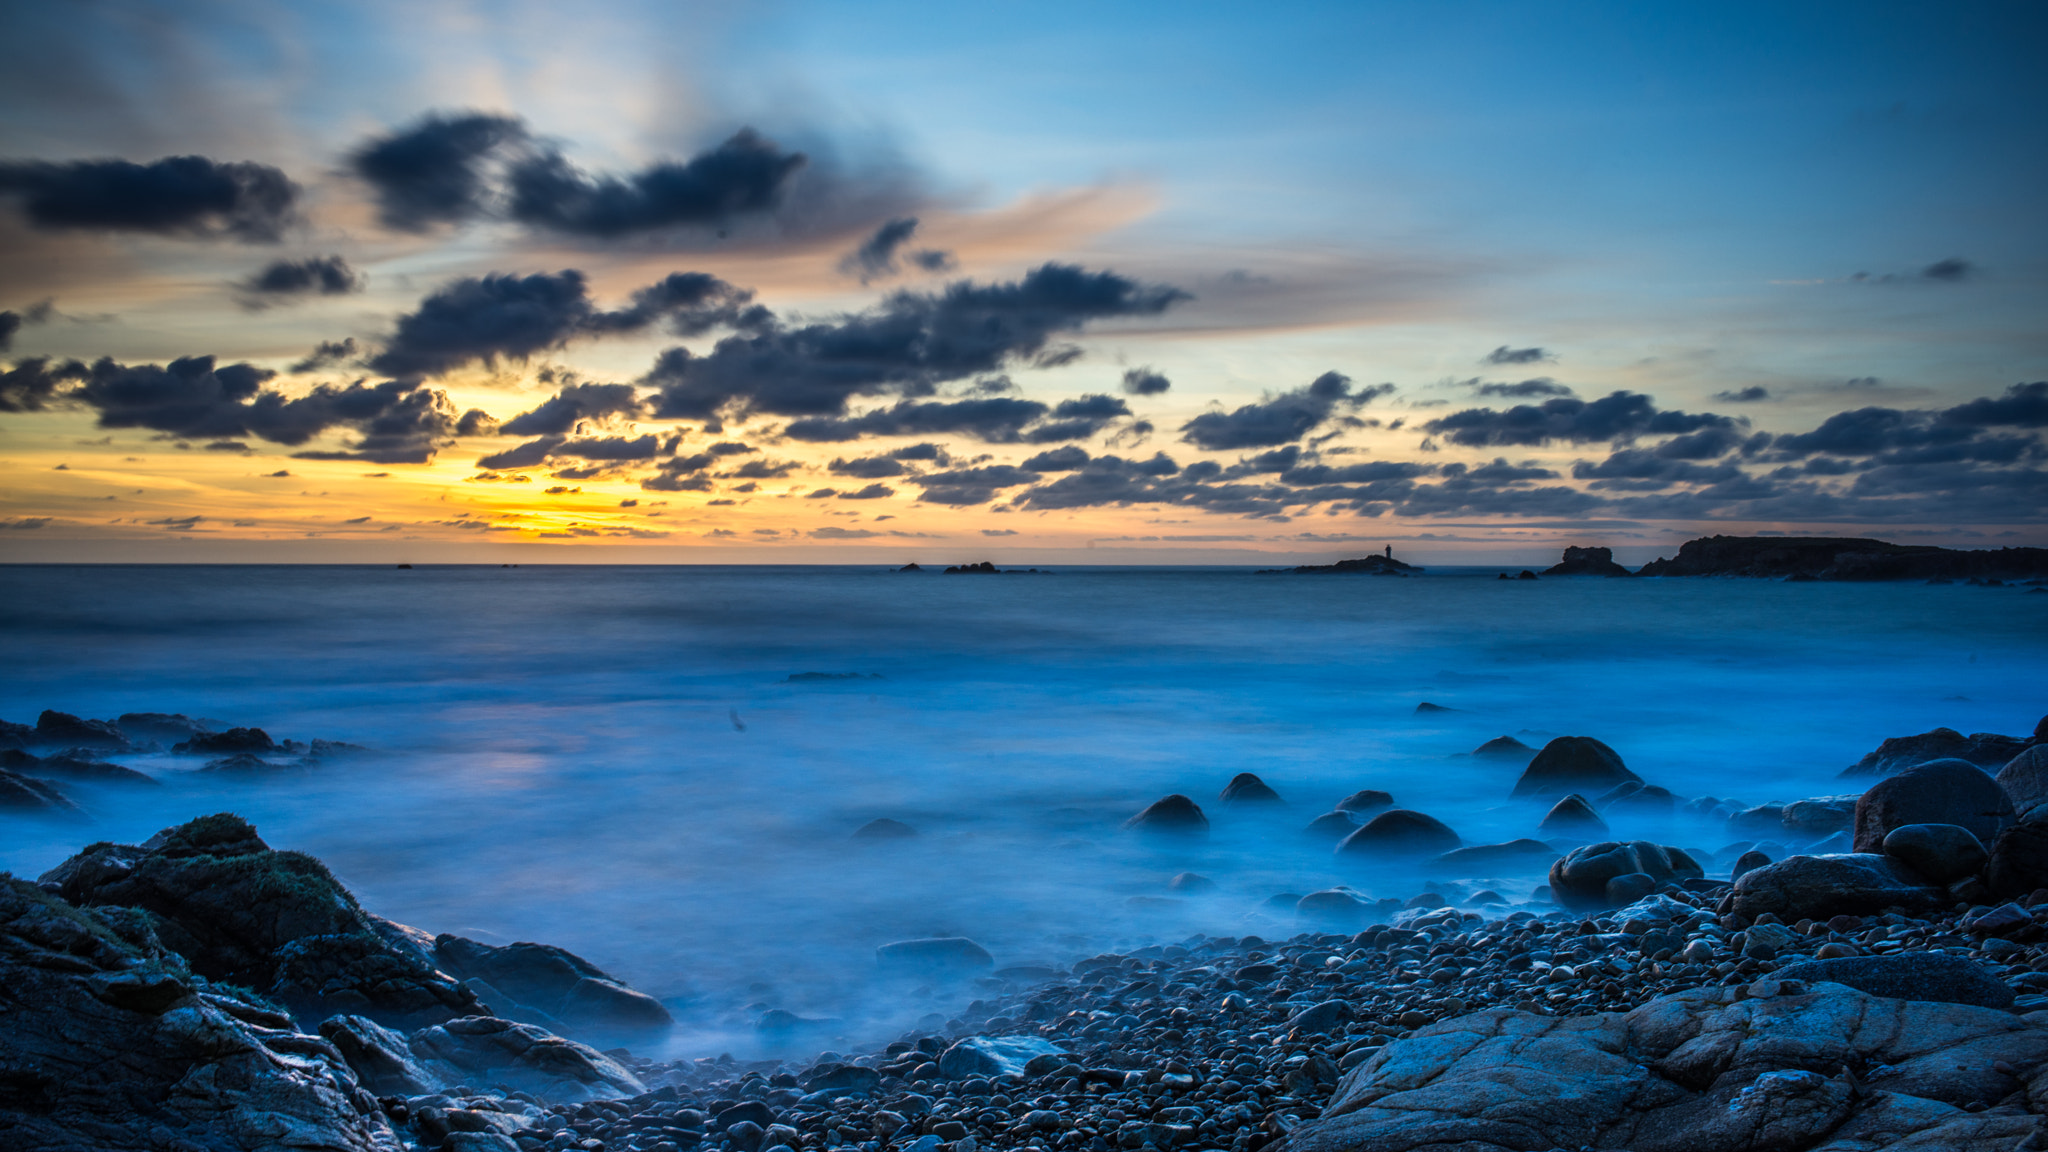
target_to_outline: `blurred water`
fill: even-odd
[[[1935,727],[2026,733],[2048,704],[2048,597],[1964,586],[1573,579],[1509,583],[1454,568],[1411,579],[1261,576],[1244,569],[1067,569],[1045,576],[964,577],[825,567],[98,567],[0,566],[0,718],[27,723],[45,706],[92,717],[161,710],[372,746],[385,755],[264,783],[196,775],[183,757],[120,758],[171,783],[157,795],[68,788],[93,812],[90,823],[0,822],[0,867],[33,876],[96,838],[135,842],[177,821],[225,808],[251,817],[272,844],[316,853],[376,912],[434,931],[560,943],[671,1002],[686,1019],[678,1051],[716,1050],[750,1005],[894,1021],[958,1008],[872,987],[873,946],[913,935],[968,934],[1009,964],[1063,959],[1154,939],[1281,929],[1256,908],[1267,896],[1345,883],[1376,896],[1410,896],[1421,878],[1342,867],[1298,828],[1351,790],[1376,786],[1481,844],[1531,834],[1542,809],[1506,803],[1518,767],[1458,756],[1501,733],[1597,735],[1653,784],[1753,803],[1859,790],[1832,777],[1886,737]],[[1169,791],[1195,796],[1217,826],[1206,846],[1162,851],[1117,830],[1123,818]],[[1291,802],[1286,814],[1264,819],[1223,809],[1214,795],[1237,771],[1255,771]],[[1134,907],[1184,869],[1218,881],[1214,894],[1176,904]],[[1729,838],[1707,825],[1630,826],[1616,830],[1712,850]],[[851,830],[884,815],[922,831],[907,843],[852,843]],[[879,674],[859,682],[785,683],[802,672]],[[1462,711],[1415,716],[1423,700]]]

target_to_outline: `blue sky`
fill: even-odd
[[[1674,410],[1741,420],[1744,435],[1798,436],[1843,411],[1880,408],[1923,432],[1954,406],[2048,377],[2048,259],[2039,204],[2048,202],[2048,22],[2037,5],[1721,4],[981,4],[115,4],[19,8],[0,18],[0,159],[54,162],[192,154],[275,166],[299,185],[298,223],[271,245],[36,224],[0,194],[0,306],[26,318],[6,356],[149,364],[200,354],[282,370],[319,342],[353,336],[367,353],[431,292],[468,277],[580,270],[603,302],[672,271],[703,270],[749,290],[788,321],[871,310],[886,291],[1012,281],[1050,260],[1180,288],[1195,298],[1154,316],[1097,319],[1068,331],[1081,359],[1049,370],[1007,361],[1013,395],[1043,403],[1114,392],[1125,368],[1154,367],[1174,382],[1081,445],[1092,455],[1243,464],[1176,434],[1196,414],[1260,404],[1330,371],[1398,388],[1294,443],[1329,463],[1415,461],[1421,486],[1503,455],[1556,475],[1513,484],[1604,496],[1465,503],[1451,520],[1388,490],[1238,513],[1187,489],[1033,518],[1020,486],[984,506],[938,505],[910,472],[886,512],[817,523],[796,489],[829,482],[828,459],[908,441],[792,443],[772,412],[728,409],[733,435],[791,467],[785,493],[700,491],[663,526],[494,493],[478,514],[523,513],[534,527],[645,531],[646,548],[728,549],[763,527],[790,558],[876,547],[878,514],[937,539],[969,539],[1003,518],[1006,546],[1063,552],[1183,520],[1260,551],[1300,551],[1307,528],[1402,540],[1429,532],[1488,555],[1576,538],[1562,507],[1644,553],[1703,531],[1832,531],[2042,543],[2039,425],[2015,415],[1957,460],[1898,456],[1905,440],[1817,464],[1759,440],[1720,459],[1721,477],[1589,488],[1604,456],[1659,446],[1653,437],[1459,445],[1415,430],[1446,412],[1535,400],[1481,396],[1477,384],[1542,376],[1586,401],[1625,389]],[[604,239],[547,234],[486,215],[420,234],[384,227],[350,154],[439,110],[507,114],[584,170],[623,173],[700,154],[745,126],[811,158],[804,179],[762,222]],[[41,549],[153,549],[150,519],[222,524],[216,543],[348,538],[334,516],[267,495],[251,505],[226,469],[321,470],[261,436],[203,458],[126,433],[86,454],[107,413],[61,388],[33,411],[0,414],[0,464],[14,469],[5,511]],[[551,395],[552,368],[641,385],[668,337],[650,333],[565,344],[409,382],[505,421]],[[503,444],[448,434],[437,450],[369,486],[330,467],[322,482],[410,539],[437,540],[420,501],[479,491],[472,464]],[[265,260],[342,255],[363,290],[249,311],[230,289]],[[838,261],[885,219],[907,217],[954,262],[944,275],[908,272],[862,285]],[[955,460],[1016,465],[1035,451],[972,436],[938,441]],[[592,432],[725,435],[631,411]],[[135,486],[148,514],[92,523],[83,507]],[[623,500],[644,489],[645,461],[591,480]],[[103,492],[49,472],[96,452]],[[332,377],[278,377],[281,397],[363,373],[338,363]],[[345,455],[363,429],[337,423],[313,449]],[[1499,346],[1544,350],[1522,365],[1481,363]],[[911,394],[884,389],[848,398],[853,413]]]

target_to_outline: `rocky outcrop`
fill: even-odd
[[[1537,750],[1511,736],[1504,735],[1489,740],[1472,751],[1471,755],[1481,757],[1504,759],[1520,759],[1525,762],[1534,756]]]
[[[1949,894],[1895,859],[1878,853],[1795,856],[1745,872],[1735,883],[1725,908],[1752,919],[1769,912],[1788,924],[1803,919],[1826,920],[1837,915],[1870,915],[1901,907],[1911,914],[1926,914],[1953,903]]]
[[[1244,772],[1236,775],[1219,794],[1220,802],[1231,805],[1277,805],[1285,803],[1282,797],[1255,774]]]
[[[1334,810],[1363,814],[1373,813],[1393,807],[1394,801],[1390,793],[1375,789],[1365,789],[1354,792],[1334,804]]]
[[[2020,579],[2048,574],[2048,549],[2024,548],[1961,551],[1928,546],[1899,545],[1865,538],[1744,537],[1718,536],[1687,541],[1673,559],[1658,558],[1637,571],[1639,576],[1733,576],[1782,579],[1797,576],[1826,580]]]
[[[588,1046],[560,1037],[537,1026],[479,1015],[457,1019],[420,1029],[407,1038],[407,1050],[428,1072],[447,1084],[480,1082],[532,1093],[546,1100],[616,1099],[645,1093],[647,1087],[628,1069]]]
[[[1622,842],[1607,841],[1575,849],[1550,865],[1549,878],[1553,898],[1568,909],[1588,911],[1625,906],[1665,885],[1704,878],[1704,869],[1684,851],[1646,841]]]
[[[1560,736],[1547,743],[1525,769],[1511,793],[1515,797],[1551,798],[1573,793],[1597,795],[1624,783],[1643,783],[1640,777],[1626,767],[1618,753],[1597,739],[1579,736]]]
[[[40,813],[54,815],[79,813],[80,808],[52,784],[0,768],[0,812]]]
[[[1386,1045],[1346,1076],[1320,1117],[1304,1124],[1287,1139],[1287,1152],[1503,1152],[1558,1148],[1625,1148],[1637,1152],[1800,1152],[1823,1147],[1838,1152],[1885,1147],[1983,1152],[2015,1148],[2039,1131],[2039,1118],[2020,1108],[1983,1109],[2024,1091],[2021,1072],[2048,1058],[2048,1029],[1991,1008],[1879,998],[1839,984],[1805,985],[1768,979],[1750,985],[1708,988],[1662,997],[1628,1012],[1557,1018],[1497,1008],[1448,1020]]]
[[[658,1000],[630,988],[622,981],[567,950],[548,945],[522,942],[498,948],[449,933],[434,937],[432,957],[440,969],[464,981],[480,981],[514,1000],[516,1004],[489,1003],[501,1015],[510,1017],[515,1006],[535,1009],[573,1033],[589,1032],[611,1038],[627,1034],[661,1033],[673,1025],[673,1017]]]
[[[2001,1010],[2009,1009],[2015,1001],[2013,990],[1982,965],[1966,958],[1939,953],[1919,952],[1880,956],[1845,957],[1797,962],[1778,969],[1771,975],[1778,980],[1839,983],[1874,996],[1906,1000],[1968,1005]]]
[[[1424,571],[1422,567],[1408,564],[1385,555],[1373,555],[1367,557],[1343,560],[1330,565],[1306,565],[1280,569],[1262,570],[1257,574],[1342,574],[1388,576],[1403,576]]]
[[[1180,794],[1171,794],[1149,805],[1124,823],[1124,829],[1165,836],[1205,836],[1209,829],[1209,821],[1198,805],[1187,796]]]
[[[310,1021],[338,1013],[362,1014],[391,1026],[413,1027],[480,1011],[474,993],[440,973],[417,947],[383,932],[319,861],[302,853],[273,851],[241,817],[220,813],[165,830],[141,846],[95,843],[41,878],[75,905],[133,907],[148,914],[161,941],[204,977],[256,988]]]
[[[1990,771],[1996,771],[2029,747],[2032,741],[1993,733],[1979,733],[1966,736],[1945,726],[1918,735],[1888,738],[1876,749],[1842,772],[1841,777],[1886,775],[1935,760],[1960,759]]]
[[[52,747],[76,747],[115,750],[130,750],[134,745],[113,722],[86,719],[52,710],[45,710],[39,715],[35,730],[35,742]]]
[[[1885,838],[1893,829],[1910,824],[1954,824],[1967,829],[1982,842],[1989,843],[2015,819],[2011,800],[1995,780],[1974,765],[1958,759],[1929,761],[1881,780],[1865,792],[1855,805],[1853,842],[1856,852],[1880,852]]]
[[[274,741],[263,729],[252,727],[236,727],[220,732],[197,733],[172,747],[172,752],[188,754],[256,754],[289,750]]]
[[[401,1144],[338,1050],[322,1038],[297,1032],[288,1017],[242,993],[208,984],[153,938],[141,918],[79,909],[20,881],[0,877],[0,1144],[12,1152],[190,1149],[288,1149],[323,1152],[397,1152]]]
[[[1613,561],[1611,549],[1606,547],[1574,547],[1564,549],[1561,562],[1543,571],[1542,576],[1573,576],[1632,577],[1635,573]]]

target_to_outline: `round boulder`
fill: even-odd
[[[1502,876],[1544,873],[1559,857],[1559,853],[1541,840],[1524,838],[1504,843],[1463,848],[1439,856],[1429,864],[1432,874],[1454,877]]]
[[[1766,853],[1752,849],[1743,853],[1736,861],[1731,872],[1731,881],[1740,879],[1742,875],[1754,870],[1772,864],[1772,858]]]
[[[1394,802],[1392,796],[1383,790],[1365,789],[1353,793],[1341,800],[1334,806],[1334,810],[1342,812],[1371,813],[1391,808]]]
[[[876,950],[878,965],[885,970],[908,973],[963,972],[990,970],[995,966],[990,953],[972,940],[962,937],[940,937],[899,941],[879,946]]]
[[[1985,877],[1994,899],[2009,900],[2024,896],[2041,887],[2048,887],[2048,806],[2037,806],[2018,822],[2002,831],[1992,845]]]
[[[1913,824],[1894,828],[1881,842],[1884,854],[1898,860],[1930,881],[1945,885],[1980,872],[1988,861],[1988,854],[1981,841],[1965,827],[1949,824]]]
[[[1199,806],[1190,798],[1181,794],[1173,794],[1156,801],[1125,822],[1124,828],[1154,834],[1188,836],[1205,835],[1209,829],[1209,822]]]
[[[1982,842],[1990,842],[2015,819],[2012,801],[1998,783],[1976,766],[1962,759],[1943,759],[1921,764],[1881,780],[1864,793],[1855,806],[1853,848],[1860,853],[1880,853],[1885,838],[1893,829],[1910,824],[1953,824],[1966,828]]]
[[[1646,841],[1624,842],[1607,841],[1577,848],[1552,864],[1548,877],[1554,898],[1565,907],[1576,910],[1596,910],[1609,907],[1608,882],[1616,877],[1638,873],[1648,876],[1659,886],[1683,879],[1704,877],[1704,871],[1685,852]]]
[[[1539,824],[1538,833],[1554,837],[1599,838],[1609,835],[1609,828],[1583,796],[1574,793],[1566,796],[1555,804]]]
[[[1951,902],[1948,892],[1931,884],[1898,860],[1879,854],[1799,855],[1745,873],[1734,883],[1732,911],[1752,919],[1769,911],[1788,924],[1801,919],[1826,920],[1838,915],[1874,915],[1894,906],[1919,914],[1941,910]]]
[[[1199,894],[1213,891],[1217,886],[1216,882],[1208,878],[1192,872],[1183,872],[1176,875],[1169,881],[1168,888],[1172,891],[1184,894]]]
[[[2016,812],[2024,814],[2048,801],[2048,742],[2030,747],[2012,759],[1997,774],[1996,781],[2008,795]]]
[[[1399,857],[1435,856],[1462,847],[1462,840],[1447,825],[1425,814],[1403,809],[1393,809],[1380,814],[1345,838],[1336,849],[1338,856]]]
[[[1512,795],[1517,798],[1532,797],[1546,798],[1575,792],[1598,794],[1626,782],[1642,783],[1641,778],[1627,768],[1618,753],[1602,742],[1591,737],[1563,736],[1552,740],[1535,756],[1516,783]]]
[[[1525,762],[1537,751],[1514,737],[1504,735],[1490,740],[1481,745],[1471,753],[1475,756],[1502,759],[1519,759]]]
[[[1284,802],[1281,796],[1261,780],[1256,774],[1245,772],[1237,774],[1221,792],[1219,798],[1224,804],[1280,804]]]
[[[919,835],[916,829],[902,822],[887,818],[878,818],[863,825],[852,834],[852,838],[859,840],[892,840],[913,838]]]
[[[1304,895],[1295,902],[1295,910],[1299,916],[1335,925],[1351,926],[1363,923],[1373,906],[1360,899],[1352,892],[1341,889],[1327,889]]]
[[[1341,811],[1334,811],[1321,815],[1309,823],[1304,830],[1305,834],[1317,839],[1333,843],[1351,834],[1359,826],[1348,813]]]

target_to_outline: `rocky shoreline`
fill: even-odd
[[[1520,902],[1468,884],[1433,883],[1408,899],[1369,900],[1344,888],[1283,897],[1296,929],[1283,937],[1206,935],[1044,967],[1005,967],[968,939],[900,940],[877,949],[877,968],[922,983],[954,1012],[887,1041],[820,1053],[827,1025],[771,1008],[754,1025],[801,1059],[648,1059],[671,1024],[667,1008],[574,954],[542,944],[493,945],[395,924],[365,909],[311,856],[272,849],[246,821],[226,813],[187,822],[138,845],[92,844],[34,881],[0,877],[0,1144],[12,1149],[451,1149],[688,1152],[1196,1149],[1386,1152],[1571,1148],[1773,1150],[2010,1149],[2048,1145],[2048,719],[2027,738],[1941,731],[1892,740],[1850,770],[1876,778],[1863,793],[1766,805],[1677,796],[1640,778],[1596,738],[1559,736],[1537,751],[1505,736],[1475,754],[1524,762],[1514,792],[1546,811],[1537,838],[1477,846],[1383,792],[1356,792],[1309,826],[1339,854],[1439,875],[1547,879]],[[1632,804],[1713,814],[1736,839],[1716,851],[1606,838],[1602,814]],[[1129,836],[1204,836],[1209,821],[1194,799],[1171,795],[1130,819]],[[1219,804],[1276,805],[1278,794],[1247,772],[1229,782]],[[142,724],[125,717],[81,729],[133,742]]]

